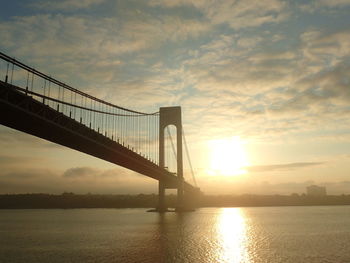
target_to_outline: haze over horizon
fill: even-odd
[[[30,0],[3,2],[0,12],[1,51],[59,80],[85,92],[123,107],[149,112],[157,111],[159,107],[181,105],[183,113],[183,124],[199,186],[207,194],[278,194],[303,193],[308,184],[326,185],[328,194],[350,194],[350,31],[350,0],[286,1],[278,0],[256,1],[217,1],[151,0],[147,1],[119,0],[50,1]],[[109,193],[113,194],[156,193],[158,188],[156,181],[101,160],[5,127],[0,125],[0,193],[61,193],[65,191],[77,193]],[[191,177],[187,165],[184,176],[191,182]]]

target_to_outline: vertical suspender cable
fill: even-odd
[[[51,83],[50,79],[49,81],[48,86],[48,97],[50,97]],[[49,99],[48,104],[49,106],[50,101]],[[28,76],[29,76],[29,75],[28,74]]]
[[[7,63],[7,67],[5,79],[5,83],[9,82],[8,81],[8,75],[9,67],[9,63]]]
[[[13,81],[14,67],[14,66],[13,62],[12,65],[11,78],[10,82],[12,85]]]
[[[27,71],[27,75],[26,84],[26,96],[28,91],[29,77],[29,71]]]

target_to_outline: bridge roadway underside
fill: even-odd
[[[41,138],[76,150],[110,162],[144,175],[155,179],[164,181],[166,188],[177,188],[178,182],[178,178],[163,168],[145,158],[120,144],[108,138],[60,112],[57,111],[48,106],[17,90],[15,86],[0,81],[0,124]],[[185,182],[184,187],[185,192],[189,192],[196,191],[197,188]]]

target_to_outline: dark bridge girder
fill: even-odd
[[[177,188],[178,182],[178,177],[124,146],[110,139],[69,117],[32,98],[21,92],[16,87],[4,82],[0,81],[0,124],[41,138],[93,156],[108,161],[136,172],[163,182],[169,188]],[[184,189],[187,192],[196,192],[197,188],[185,182]]]

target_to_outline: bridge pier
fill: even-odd
[[[158,184],[158,204],[155,210],[150,210],[153,211],[161,212],[174,211],[174,210],[167,209],[169,208],[166,202],[166,198],[165,192],[166,194],[166,189],[176,189],[177,191],[177,197],[175,209],[176,212],[187,211],[193,211],[194,207],[190,205],[187,204],[191,203],[190,199],[185,201],[186,195],[188,199],[191,195],[191,199],[192,198],[191,194],[187,196],[185,193],[183,179],[181,183],[180,180],[175,184],[173,183],[168,183],[161,180],[160,180]]]
[[[158,189],[158,205],[156,209],[159,212],[166,212],[168,210],[165,201],[165,186],[164,182],[160,180],[159,182]]]
[[[184,191],[183,178],[179,178],[177,189],[177,204],[176,211],[180,211],[179,212],[187,210],[186,211],[189,209],[186,209],[184,203],[185,205],[184,198]]]
[[[170,183],[166,181],[159,181],[159,192],[158,204],[156,208],[149,211],[154,212],[183,212],[194,211],[197,206],[198,206],[201,195],[201,192],[199,188],[191,188],[185,187],[186,185],[184,181],[175,183]],[[167,202],[165,192],[166,194],[166,189],[177,189],[177,198],[176,202],[175,209],[169,209]]]

